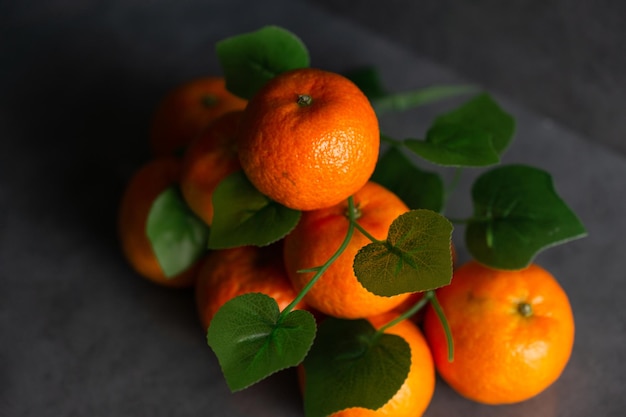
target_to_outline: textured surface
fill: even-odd
[[[50,0],[1,4],[0,154],[0,415],[9,417],[48,416],[302,416],[301,405],[293,373],[283,372],[248,390],[230,395],[195,315],[191,294],[158,288],[136,276],[122,259],[115,233],[115,215],[123,187],[131,172],[148,157],[147,135],[149,118],[158,99],[171,87],[191,76],[218,71],[212,43],[226,36],[274,22],[297,32],[308,43],[315,67],[339,70],[366,63],[377,64],[391,90],[399,90],[460,79],[453,73],[307,3],[287,0],[256,2],[233,0],[220,2],[144,0],[99,2]],[[517,140],[506,155],[506,161],[526,162],[552,171],[558,191],[580,216],[590,232],[588,238],[546,251],[537,260],[556,276],[570,295],[578,326],[572,359],[558,383],[538,397],[520,405],[492,408],[469,403],[440,382],[426,416],[575,417],[624,415],[626,384],[626,311],[620,296],[626,291],[623,276],[626,159],[499,95],[503,105],[518,118]],[[422,134],[436,107],[382,118],[381,127],[391,135],[414,136]],[[473,170],[451,203],[451,215],[463,216],[471,211],[465,192]]]

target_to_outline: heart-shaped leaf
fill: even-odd
[[[411,354],[409,344],[400,336],[388,334],[378,334],[367,320],[343,320],[330,317],[324,320],[319,328],[316,341],[304,361],[305,375],[304,408],[306,417],[324,417],[341,410],[353,407],[361,407],[375,410],[381,407],[393,397],[405,381],[410,368]]]
[[[387,240],[368,244],[359,250],[354,260],[354,272],[360,283],[372,293],[383,296],[391,296],[403,293],[430,290],[449,284],[452,276],[451,236],[453,228],[449,220],[434,211],[422,209],[410,211],[396,218],[390,227]]]
[[[501,155],[508,146],[513,136],[515,128],[515,119],[507,113],[487,94],[483,92],[456,109],[438,117],[427,132],[425,140],[406,139],[405,146],[428,161],[445,166],[470,167],[488,166],[498,163]]]
[[[551,176],[545,171],[525,165],[509,165],[493,169],[481,175],[473,185],[472,196],[474,207],[474,215],[467,225],[465,238],[468,250],[476,260],[489,266],[501,269],[520,269],[526,267],[539,251],[551,246],[585,236],[585,228],[577,217],[555,191]]]
[[[261,293],[248,293],[236,297],[225,303],[217,312],[213,318],[207,332],[207,342],[216,355],[227,383],[231,391],[241,390],[281,370],[300,364],[308,352],[315,338],[316,324],[314,317],[308,311],[294,310],[282,317],[277,304],[273,298]]]
[[[216,249],[250,245],[263,246],[274,242],[280,239],[290,232],[297,224],[302,212],[280,205],[259,192],[249,181],[241,170],[226,177],[216,188],[213,195],[214,214],[209,237],[208,248]]]
[[[307,48],[297,36],[285,29],[275,26],[266,26],[256,31],[242,34],[222,40],[216,44],[216,50],[225,77],[227,89],[236,95],[246,99],[251,98],[265,83],[278,74],[292,69],[308,67],[310,60]]]
[[[151,207],[146,224],[146,233],[151,244],[155,255],[166,277],[172,278],[184,271],[191,266],[205,253],[209,231],[209,227],[191,211],[184,201],[177,188],[173,186],[165,190],[156,198]]]
[[[396,147],[390,147],[382,156],[379,160],[374,173],[373,172],[372,180],[386,187],[397,195],[412,209],[418,209],[418,208],[429,209],[438,212],[442,210],[444,199],[444,188],[442,179],[438,174],[421,170],[414,164]]]

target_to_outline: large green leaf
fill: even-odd
[[[272,243],[282,238],[296,226],[301,216],[301,212],[280,205],[259,192],[249,181],[243,172],[239,171],[230,175],[219,184],[213,194],[214,215],[208,244],[209,248],[214,249],[251,245],[262,246]]]
[[[422,170],[413,163],[396,147],[390,147],[381,157],[372,176],[372,180],[386,187],[397,195],[412,209],[424,208],[439,212],[442,210],[444,199],[444,188],[442,179],[438,174]]]
[[[166,277],[172,278],[184,271],[195,263],[206,251],[207,241],[209,230],[205,223],[194,214],[185,203],[177,188],[173,186],[163,191],[155,200],[152,205],[146,223],[146,232],[156,257]]]
[[[408,343],[400,336],[388,334],[378,334],[367,320],[343,320],[330,317],[324,320],[318,330],[318,335],[313,346],[304,361],[306,380],[304,395],[304,408],[306,417],[324,417],[341,410],[353,407],[360,407],[377,410],[391,399],[406,380],[410,367],[411,352]]]
[[[425,140],[407,139],[404,144],[415,153],[427,160],[440,165],[461,167],[465,166],[472,167],[488,166],[498,163],[502,154],[506,149],[512,139],[515,129],[515,119],[506,112],[487,94],[483,92],[454,110],[436,118],[434,122],[427,132]]]
[[[493,169],[481,175],[473,185],[472,196],[474,207],[474,215],[467,225],[465,238],[468,250],[476,260],[494,268],[505,269],[520,269],[531,263],[536,254],[545,248],[585,236],[585,228],[574,213],[555,191],[551,176],[543,170],[523,165],[508,165]]]
[[[285,29],[275,26],[266,26],[256,31],[242,34],[222,40],[216,44],[216,50],[226,81],[227,90],[243,98],[249,99],[268,81],[275,76],[286,71],[299,68],[308,67],[310,60],[308,50],[301,40],[294,34]]]
[[[273,298],[261,293],[248,293],[234,298],[225,303],[217,312],[213,318],[207,332],[207,342],[216,355],[227,383],[232,392],[241,390],[265,378],[278,371],[300,364],[308,352],[315,338],[316,324],[314,317],[308,312],[303,310],[295,310],[282,317],[277,304]]]
[[[449,284],[452,276],[451,234],[453,229],[451,222],[443,216],[431,210],[417,209],[408,212],[398,217],[390,227],[387,240],[368,244],[359,250],[354,260],[354,270],[358,280],[366,289],[375,294],[383,296],[393,296],[401,293],[423,291],[437,288]]]

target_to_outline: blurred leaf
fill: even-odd
[[[378,334],[367,320],[343,320],[330,317],[324,320],[319,328],[317,337],[311,350],[303,362],[306,376],[306,384],[304,392],[304,408],[306,417],[324,417],[341,410],[353,407],[361,407],[375,410],[387,403],[398,391],[406,379],[410,368],[411,351],[408,343],[400,336],[389,334]]]
[[[396,111],[404,111],[416,107],[429,104],[446,99],[466,94],[470,94],[476,92],[478,88],[471,85],[436,85],[408,91],[376,97],[372,98],[372,105],[378,114],[385,112]]]
[[[172,278],[184,271],[195,263],[205,252],[209,230],[205,223],[196,216],[187,206],[176,187],[172,186],[161,193],[152,204],[146,223],[146,232],[156,257],[166,277]]]
[[[537,253],[546,248],[552,246],[585,236],[585,228],[577,217],[556,192],[550,174],[539,169],[523,165],[509,165],[493,169],[481,175],[473,185],[472,196],[474,207],[474,214],[466,229],[466,243],[469,251],[476,260],[491,267],[502,269],[520,269],[530,264]]]
[[[248,293],[236,297],[225,303],[217,312],[213,318],[207,332],[207,342],[217,357],[228,385],[231,391],[242,390],[280,370],[300,364],[308,352],[314,340],[316,331],[316,321],[309,312],[302,310],[291,311],[282,320],[277,302],[272,298],[262,293]]]
[[[242,34],[219,41],[216,45],[216,50],[226,81],[227,89],[234,94],[246,99],[250,98],[268,81],[280,73],[293,69],[308,67],[310,60],[308,50],[301,40],[294,34],[282,28],[275,26],[266,26],[256,31]]]
[[[439,212],[443,209],[444,195],[444,186],[440,175],[422,170],[414,164],[396,147],[390,147],[381,157],[372,176],[372,180],[386,187],[397,195],[412,209],[423,208]]]
[[[398,217],[390,227],[387,240],[368,244],[359,250],[354,260],[354,270],[358,280],[368,291],[380,296],[391,296],[403,293],[430,290],[449,284],[452,276],[452,265],[451,242],[452,224],[443,216],[431,210],[419,209],[410,211]]]

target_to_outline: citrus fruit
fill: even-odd
[[[288,306],[295,298],[297,294],[293,288],[286,274],[282,260],[282,244],[279,242],[265,247],[244,246],[228,249],[221,249],[210,252],[198,271],[195,289],[195,298],[197,310],[202,326],[207,329],[214,315],[224,303],[239,295],[252,292],[266,294],[276,300],[280,310]],[[301,302],[295,307],[301,309],[307,307]]]
[[[207,224],[211,225],[214,211],[212,200],[213,192],[222,179],[241,168],[239,163],[234,142],[234,137],[242,111],[232,111],[220,116],[212,122],[190,143],[183,156],[180,183],[181,192],[191,210]]]
[[[170,287],[188,287],[194,284],[195,278],[196,266],[193,266],[174,277],[166,277],[154,253],[146,232],[146,223],[152,204],[162,191],[178,182],[180,174],[181,163],[179,158],[173,157],[161,157],[147,162],[134,173],[127,184],[120,203],[118,215],[118,233],[123,254],[134,270],[142,276],[158,284]]]
[[[375,295],[364,288],[357,279],[353,270],[353,259],[360,248],[372,241],[356,229],[349,243],[341,255],[331,264],[307,293],[304,299],[306,303],[322,313],[336,317],[349,319],[366,317],[381,314],[396,307],[409,297],[409,293],[388,297]],[[314,272],[303,273],[299,271],[318,267],[326,263],[341,245],[346,236],[350,221],[348,217],[348,204],[346,200],[329,208],[303,212],[298,225],[284,240],[284,255],[287,272],[296,290],[300,291],[314,277]],[[375,182],[368,182],[365,186],[354,194],[354,204],[358,211],[358,223],[376,239],[386,239],[389,226],[400,215],[407,212],[408,208],[395,194]]]
[[[449,323],[454,343],[454,361],[448,361],[446,338],[439,319],[431,307],[427,311],[424,323],[425,333],[432,350],[438,372],[447,383],[460,394],[474,401],[489,404],[503,404],[520,402],[537,395],[559,378],[570,357],[574,339],[574,320],[570,304],[566,293],[550,273],[536,264],[517,271],[506,271],[491,269],[473,260],[456,269],[451,284],[437,290],[436,294]]]
[[[345,199],[361,188],[369,179],[374,170],[378,157],[380,144],[379,127],[377,117],[367,98],[354,83],[339,74],[312,68],[305,68],[284,72],[273,78],[253,96],[245,109],[238,138],[239,156],[244,172],[255,187],[274,201],[296,210],[312,210],[329,207]]]
[[[185,148],[193,138],[213,120],[226,112],[242,109],[246,106],[247,101],[235,96],[226,89],[224,77],[209,76],[196,78],[179,85],[168,92],[158,105],[153,115],[150,130],[150,148],[154,156],[174,155]]]
[[[384,416],[397,417],[419,417],[424,413],[431,401],[435,390],[435,370],[431,351],[420,329],[414,322],[405,319],[387,329],[385,333],[398,335],[408,343],[411,351],[411,365],[406,379],[398,391],[387,403],[377,410],[373,410],[359,407],[350,408],[332,414],[331,417],[380,417]],[[377,329],[398,316],[393,313],[387,313],[366,319]],[[304,369],[301,365],[299,369],[301,386],[305,381]]]

